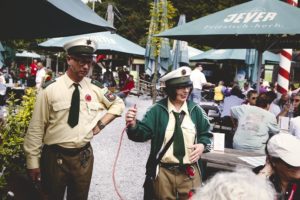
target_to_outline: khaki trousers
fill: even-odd
[[[160,166],[158,175],[155,181],[154,182],[154,187],[155,199],[160,200],[187,200],[189,192],[193,189],[195,189],[199,188],[202,181],[200,175],[198,168],[197,169],[195,164],[195,176],[191,178],[184,172],[186,171],[178,170],[170,170],[166,168]]]
[[[43,148],[41,159],[41,177],[43,189],[48,196],[49,200],[63,200],[66,188],[67,188],[67,200],[87,200],[89,190],[93,167],[93,163],[94,159],[93,154],[92,147],[90,147],[83,151],[89,151],[90,154],[83,166],[82,163],[82,152],[76,155],[71,156],[56,152],[48,148]]]

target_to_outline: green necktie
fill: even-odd
[[[181,127],[180,113],[175,112],[173,111],[174,116],[176,121],[175,125],[174,134],[173,151],[174,156],[178,159],[181,165],[183,164],[183,158],[185,155],[185,149],[183,133]],[[182,114],[184,114],[183,112]]]
[[[80,96],[78,86],[80,85],[75,83],[73,84],[75,88],[73,92],[71,103],[70,111],[69,112],[68,123],[72,128],[76,126],[78,124],[79,118],[80,100]]]

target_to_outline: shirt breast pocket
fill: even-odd
[[[65,110],[70,109],[70,102],[57,102],[59,103],[54,103],[53,105],[53,109],[56,113],[57,112]]]
[[[91,103],[87,103],[87,107],[88,113],[89,115],[93,116],[97,115],[98,112],[104,109],[103,105],[97,102],[89,102]]]
[[[195,136],[196,134],[196,129],[194,124],[189,124],[185,125],[182,125],[181,127],[183,132],[188,134],[192,136]]]

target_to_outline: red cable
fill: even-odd
[[[121,195],[117,187],[115,177],[115,171],[117,162],[119,155],[122,142],[125,130],[126,130],[127,126],[123,129],[123,130],[121,134],[121,136],[119,142],[117,153],[115,159],[113,167],[113,180],[114,188],[120,200],[124,200],[124,199]]]
[[[113,168],[113,172],[112,177],[113,175],[113,180],[114,188],[120,200],[124,200],[124,199],[118,189],[116,183],[115,176],[115,172],[116,166],[118,159],[121,147],[124,134],[126,129],[127,129],[128,125],[128,123],[125,128],[123,130],[121,134],[121,136],[119,142],[117,153],[114,161]],[[134,108],[136,108],[136,104],[135,103]]]

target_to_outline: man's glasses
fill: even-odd
[[[87,64],[87,65],[91,65],[93,61],[93,59],[91,58],[82,58],[80,57],[68,56],[75,61],[81,66],[83,66]]]

